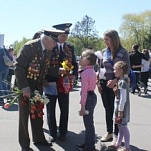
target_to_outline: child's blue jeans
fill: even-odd
[[[94,109],[96,105],[97,101],[97,97],[95,93],[93,92],[88,92],[86,104],[85,109],[89,111],[89,114],[83,116],[83,118],[85,129],[85,148],[92,149],[96,146],[94,146],[95,144],[95,130],[93,118]]]

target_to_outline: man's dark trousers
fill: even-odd
[[[68,125],[68,121],[69,105],[69,93],[58,93],[58,96],[51,95],[47,95],[49,99],[50,102],[47,105],[47,117],[48,123],[50,134],[53,138],[56,138],[57,136],[57,127],[56,114],[55,112],[57,99],[58,97],[58,102],[60,110],[60,116],[59,129],[60,137],[65,137],[67,133]]]

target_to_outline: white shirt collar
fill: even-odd
[[[62,47],[63,48],[64,43],[61,43],[57,42],[57,44],[60,48],[60,44]]]

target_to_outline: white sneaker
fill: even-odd
[[[127,149],[124,147],[120,147],[122,148],[118,148],[117,151],[131,151],[131,149],[129,149],[131,148]]]
[[[111,145],[115,145],[117,141],[117,135],[114,134],[113,137],[113,141],[112,139]]]
[[[113,134],[110,134],[108,133],[104,135],[101,139],[102,142],[106,142],[111,140],[113,138]]]

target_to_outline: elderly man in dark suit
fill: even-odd
[[[47,105],[47,113],[48,123],[50,134],[53,138],[51,140],[52,142],[56,141],[57,135],[57,125],[55,111],[57,98],[60,110],[60,114],[59,131],[59,140],[61,141],[65,141],[66,139],[67,131],[68,127],[68,123],[69,103],[69,91],[67,92],[65,92],[65,90],[63,86],[60,81],[61,75],[60,75],[57,77],[56,77],[48,75],[46,77],[47,81],[53,84],[53,87],[55,87],[56,85],[57,93],[56,90],[51,93],[52,94],[45,92],[48,97],[50,101]],[[68,60],[74,66],[72,76],[75,77],[77,76],[78,70],[76,58],[74,50],[74,47],[70,44],[66,42],[69,32],[69,27],[73,24],[69,23],[65,23],[65,24],[54,25],[53,27],[60,30],[64,30],[66,32],[62,34],[59,34],[58,39],[57,45],[53,50],[53,54],[51,58],[50,67],[55,68],[60,68],[61,71],[62,69],[61,63],[66,60]]]
[[[30,104],[29,98],[30,98],[32,93],[36,90],[38,90],[41,95],[43,91],[43,79],[47,73],[49,69],[49,61],[52,54],[52,49],[56,46],[57,36],[58,34],[63,33],[65,32],[63,31],[53,29],[55,30],[44,30],[44,33],[38,39],[32,40],[28,42],[22,47],[21,52],[19,56],[16,60],[17,61],[16,65],[15,70],[16,79],[18,88],[22,90],[23,94],[19,97],[19,142],[22,149],[22,151],[33,151],[30,147],[30,140],[28,132],[28,118],[30,115],[33,140],[34,144],[38,145],[51,146],[52,144],[46,141],[43,131],[43,119],[38,117],[34,119],[31,119],[31,114],[29,110]],[[51,74],[55,73],[52,70]],[[25,101],[26,99],[26,105],[25,103],[24,105]],[[35,73],[36,70],[36,75]]]

